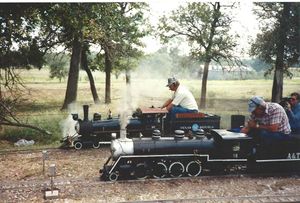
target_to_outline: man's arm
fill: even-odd
[[[300,105],[298,104],[295,110],[293,111],[295,112],[292,111],[290,105],[289,107],[287,111],[286,110],[289,119],[293,121],[294,122],[300,122]]]
[[[257,125],[256,128],[259,129],[265,129],[271,132],[277,132],[279,127],[279,124],[272,124],[270,125]]]
[[[168,99],[163,105],[161,108],[165,108],[165,106],[168,111],[172,108],[173,105],[172,102],[173,100],[172,99]],[[170,105],[171,105],[171,106],[170,107]]]
[[[248,133],[250,129],[265,129],[272,132],[277,132],[279,127],[279,124],[263,125],[258,123],[254,120],[249,120],[248,123],[247,127],[243,127],[245,128],[241,129],[241,132],[246,134]]]

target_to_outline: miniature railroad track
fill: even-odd
[[[272,202],[299,202],[300,200],[300,195],[291,193],[292,194],[276,195],[258,195],[240,196],[236,196],[216,197],[205,197],[201,198],[185,199],[171,199],[165,200],[145,201],[139,201],[137,202],[150,203],[170,203],[170,202],[174,203],[193,202],[197,203],[208,202],[215,202],[219,203],[226,202],[247,202],[251,203]],[[133,202],[126,202],[129,203],[135,203]]]
[[[99,177],[83,178],[61,178],[57,177],[54,182],[55,183],[55,187],[62,191],[67,191],[60,198],[66,199],[74,197],[73,191],[68,191],[67,188],[79,188],[89,190],[94,187],[96,191],[114,191],[115,187],[137,186],[146,185],[159,185],[157,184],[167,185],[179,182],[176,178],[154,179],[138,180],[125,180],[114,182],[107,182],[99,181]],[[150,201],[137,201],[140,202],[147,202],[145,203],[158,202],[164,203],[171,202],[300,202],[300,193],[286,190],[283,194],[273,190],[269,193],[259,194],[243,195],[231,193],[226,195],[222,194],[217,194],[212,197],[202,196],[191,198],[180,197],[180,199],[158,199]],[[281,174],[254,174],[234,175],[202,176],[194,178],[187,177],[185,178],[180,178],[180,184],[187,183],[193,180],[200,184],[209,180],[212,179],[216,182],[231,181],[239,180],[241,178],[252,178],[263,179],[263,177],[269,177],[273,180],[275,176],[279,180],[282,178],[295,179],[299,179],[300,175],[299,173],[294,175],[289,173]],[[22,181],[10,181],[0,182],[0,193],[21,193],[29,190],[34,191],[39,194],[47,188],[50,188],[50,182],[48,178],[43,178],[45,179]],[[86,194],[83,193],[75,198],[87,198]]]
[[[204,180],[213,179],[217,180],[232,179],[237,179],[242,177],[249,178],[263,178],[267,177],[280,178],[284,178],[291,177],[300,178],[300,173],[294,172],[296,173],[285,172],[287,173],[275,173],[253,174],[240,174],[218,175],[210,175],[194,177],[169,178],[153,179],[146,179],[124,180],[118,180],[117,183],[123,184],[130,183],[142,183],[146,182],[151,183],[168,181],[185,180],[189,180],[193,179]],[[75,185],[88,186],[95,186],[100,184],[103,185],[110,185],[117,182],[106,181],[101,181],[99,177],[92,177],[90,178],[55,178],[55,186]],[[14,181],[0,182],[0,190],[22,189],[27,188],[41,188],[49,186],[49,179],[43,179],[45,180],[40,180],[18,181]]]
[[[49,151],[61,151],[66,149],[58,148],[52,147],[54,148],[46,148],[30,149],[12,149],[4,150],[0,150],[0,155],[11,154],[21,154],[36,153],[44,151],[44,150]]]
[[[236,195],[232,194],[229,196],[223,195],[211,197],[200,197],[183,199],[159,199],[148,201],[137,201],[140,202],[150,203],[155,202],[165,203],[174,202],[217,202],[300,202],[300,193],[286,192],[283,194],[273,193],[269,194],[241,195]],[[156,184],[162,181],[166,182],[166,183],[174,181],[174,179],[160,179],[128,181],[119,181],[118,183],[112,182],[100,182],[98,176],[93,178],[85,179],[84,178],[72,179],[56,179],[55,183],[55,187],[56,187],[63,191],[66,187],[95,188],[99,187],[108,189],[120,184],[123,185],[126,183],[130,185],[130,183],[135,183],[143,185],[144,183],[151,184]],[[50,182],[47,180],[35,180],[29,181],[0,183],[0,192],[3,193],[6,191],[25,191],[29,189],[36,191],[42,191],[45,189],[50,187]],[[199,180],[205,179],[214,178],[221,181],[225,178],[239,178],[240,176],[231,175],[227,176],[220,176],[206,177],[208,176],[198,177]],[[72,193],[67,193],[69,194],[64,194],[62,198],[68,198],[72,197]],[[192,178],[190,178],[182,178],[188,180]]]
[[[49,152],[53,152],[66,151],[79,151],[73,148],[65,148],[55,147],[51,148],[51,147],[49,148],[45,148],[29,149],[14,149],[0,150],[0,155],[11,154],[24,154],[33,153],[37,153],[41,152],[45,150]],[[81,149],[86,151],[93,150],[98,150],[93,148],[92,148],[89,148],[85,149]]]

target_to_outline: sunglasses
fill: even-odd
[[[295,101],[297,99],[295,98],[290,98],[290,100]]]

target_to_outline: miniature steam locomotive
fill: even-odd
[[[175,136],[171,137],[161,137],[159,131],[154,131],[152,138],[114,139],[111,144],[111,155],[105,164],[100,170],[102,180],[114,181],[122,179],[166,178],[164,177],[177,178],[183,176],[190,176],[192,177],[201,175],[205,171],[216,169],[221,171],[221,167],[231,164],[244,164],[247,169],[276,163],[282,166],[282,163],[288,163],[291,168],[299,168],[300,164],[300,135],[295,135],[291,140],[270,144],[264,144],[242,133],[229,131],[220,129],[212,129],[209,133],[205,133],[199,129],[194,136],[184,137],[184,131],[179,130],[175,131]]]
[[[166,119],[168,112],[159,108],[150,107],[152,108],[145,108],[137,109],[128,121],[126,128],[126,136],[129,138],[139,137],[142,135],[145,137],[151,137],[153,129],[158,129],[163,136],[171,135],[174,130],[179,129],[185,131],[185,133],[191,133],[200,128],[205,129],[216,129],[220,128],[220,117],[216,115],[200,113],[187,113],[177,114],[175,119]],[[121,123],[120,125],[121,120],[119,117],[113,118],[111,116],[105,120],[101,120],[101,114],[95,113],[92,120],[88,119],[89,110],[89,105],[84,105],[83,108],[84,116],[83,120],[79,119],[77,114],[72,114],[73,120],[77,121],[75,128],[76,134],[73,136],[68,136],[62,141],[67,145],[74,145],[75,149],[80,149],[83,147],[90,147],[99,148],[101,144],[109,144],[111,140],[111,134],[115,132],[116,138],[120,137]]]

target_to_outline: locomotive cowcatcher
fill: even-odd
[[[201,113],[184,113],[176,115],[176,119],[170,120],[166,118],[168,111],[158,108],[151,107],[149,108],[138,108],[129,119],[125,130],[128,138],[140,137],[141,135],[145,137],[151,137],[152,131],[156,129],[160,130],[162,136],[172,135],[172,132],[177,129],[183,130],[186,134],[191,133],[200,128],[205,129],[216,129],[220,128],[220,117],[216,115]],[[110,116],[106,119],[102,121],[100,113],[95,113],[92,120],[89,120],[89,106],[84,104],[83,108],[84,116],[83,120],[78,118],[78,114],[72,114],[73,120],[77,121],[75,128],[76,134],[72,136],[66,136],[63,142],[68,145],[74,145],[75,149],[80,149],[83,147],[90,147],[99,148],[101,144],[109,144],[111,140],[111,134],[115,132],[116,138],[120,137],[120,126],[121,119],[118,117],[114,117]]]
[[[299,171],[300,167],[300,135],[293,135],[291,140],[270,143],[266,144],[243,133],[236,132],[220,129],[214,129],[209,132],[198,130],[193,136],[185,137],[183,131],[179,130],[175,131],[174,137],[161,137],[159,131],[154,131],[152,138],[114,139],[111,144],[111,155],[100,170],[101,180],[115,181],[121,179],[167,178],[176,178],[184,176],[199,176],[207,171],[220,170],[224,167],[231,165],[245,165],[247,169],[255,170],[271,166],[270,170],[274,170],[278,167],[285,167]]]

